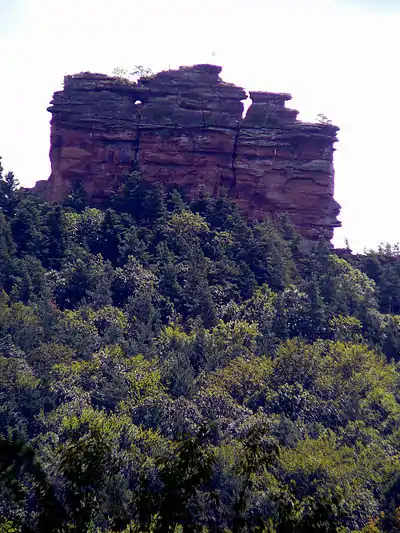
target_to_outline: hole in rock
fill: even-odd
[[[242,119],[244,119],[246,116],[250,107],[251,107],[252,103],[252,98],[251,100],[249,91],[245,90],[246,94],[246,98],[240,101],[243,103]]]

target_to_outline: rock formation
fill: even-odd
[[[225,194],[234,200],[253,219],[261,218],[268,212],[287,212],[300,233],[308,239],[331,238],[334,227],[340,225],[337,219],[339,206],[333,197],[334,183],[333,156],[337,127],[330,124],[313,124],[296,121],[297,112],[286,108],[284,103],[292,97],[284,93],[250,92],[252,105],[243,119],[243,101],[247,95],[243,89],[219,79],[220,67],[212,65],[197,65],[159,73],[149,78],[142,78],[136,83],[123,79],[100,74],[84,73],[66,77],[63,91],[55,93],[49,110],[52,114],[50,155],[52,172],[48,182],[38,182],[36,189],[46,200],[60,201],[77,182],[81,182],[90,198],[97,202],[110,195],[133,168],[139,168],[147,181],[164,183],[166,187],[177,185],[192,199],[202,190],[214,195]]]

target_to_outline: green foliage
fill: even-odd
[[[326,243],[316,243],[310,254],[302,255],[298,237],[285,217],[250,223],[228,199],[200,197],[189,203],[178,192],[147,184],[137,170],[129,176],[106,207],[89,206],[82,186],[77,186],[62,205],[50,205],[18,189],[16,178],[0,169],[0,532],[103,532],[134,531],[295,533],[313,531],[346,533],[399,531],[400,469],[399,423],[400,285],[399,249],[387,246],[358,256],[343,252],[339,258]]]
[[[1,156],[0,159],[0,211],[9,216],[13,215],[17,206],[19,202],[19,197],[18,190],[19,184],[13,173],[9,172],[3,176],[3,168],[1,162]]]
[[[115,67],[112,72],[112,75],[121,78],[130,78],[134,80],[140,77],[144,78],[153,76],[154,73],[150,66],[136,65],[133,68],[132,72],[130,72],[126,69],[122,67]]]

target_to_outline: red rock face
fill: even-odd
[[[297,111],[286,109],[285,104],[291,95],[263,92],[250,93],[253,103],[243,119],[243,102],[247,95],[242,88],[223,82],[219,76],[221,68],[213,65],[197,65],[159,73],[151,78],[141,79],[136,83],[99,74],[83,73],[65,78],[64,90],[55,93],[49,110],[52,114],[50,155],[52,172],[48,182],[38,182],[35,189],[49,201],[60,201],[77,182],[82,182],[90,199],[100,201],[112,193],[132,169],[139,167],[148,182],[163,182],[167,187],[176,185],[185,190],[188,197],[194,199],[201,189],[213,195],[225,194],[231,198],[253,219],[260,219],[268,212],[287,212],[300,233],[308,239],[331,238],[338,221],[339,206],[334,198],[333,146],[338,128],[329,124],[308,124],[296,120]]]

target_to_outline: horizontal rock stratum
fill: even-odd
[[[81,181],[90,199],[99,202],[113,193],[131,170],[139,168],[148,182],[162,182],[167,188],[175,185],[184,190],[187,198],[195,198],[201,190],[215,196],[225,195],[234,200],[247,215],[254,219],[261,219],[266,213],[287,212],[300,233],[308,239],[326,238],[331,239],[334,227],[340,226],[337,217],[340,207],[333,197],[334,187],[333,152],[338,128],[330,124],[301,122],[296,119],[297,111],[285,108],[285,102],[292,98],[286,93],[251,92],[252,105],[243,119],[243,101],[247,96],[244,89],[220,80],[221,67],[210,65],[197,65],[162,72],[134,83],[121,78],[86,72],[65,77],[63,91],[56,92],[48,110],[52,113],[50,158],[52,171],[49,180],[38,182],[34,189],[49,201],[61,201],[77,183]]]

